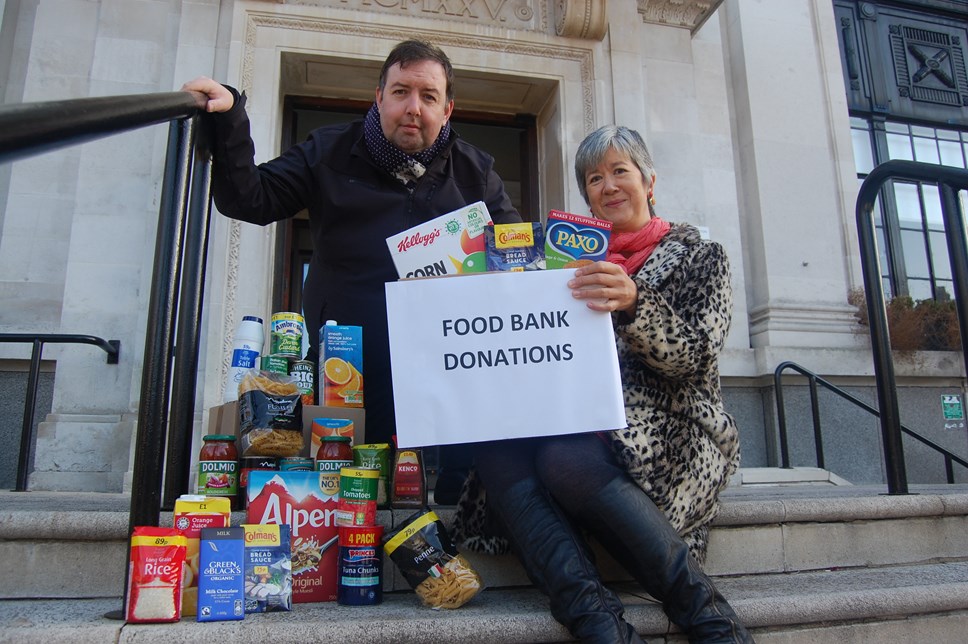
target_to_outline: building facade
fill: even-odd
[[[964,81],[965,1],[855,2],[835,0],[59,0],[0,0],[0,86],[4,103],[173,91],[190,78],[207,75],[246,91],[258,161],[275,157],[309,122],[357,113],[372,100],[381,62],[395,43],[416,36],[433,41],[449,53],[457,75],[455,127],[502,146],[501,132],[514,135],[494,155],[506,160],[508,187],[528,218],[539,221],[551,209],[588,213],[573,179],[572,161],[583,136],[604,123],[623,124],[640,131],[651,149],[657,169],[656,209],[666,220],[692,222],[725,246],[732,262],[735,304],[732,329],[721,365],[727,407],[739,419],[745,467],[777,465],[774,368],[791,360],[874,402],[872,354],[850,293],[862,284],[854,210],[859,181],[875,162],[902,157],[901,139],[906,136],[914,159],[933,141],[941,162],[954,163],[955,140],[964,160],[968,87],[914,97],[952,64],[955,85]],[[88,333],[123,342],[120,365],[109,365],[88,346],[49,346],[43,366],[54,390],[37,432],[31,488],[121,491],[128,476],[138,407],[147,308],[167,127],[158,126],[0,166],[0,332]],[[221,402],[233,331],[243,316],[289,309],[298,293],[299,221],[260,228],[215,215],[210,234],[194,435],[202,434],[209,408]],[[964,397],[964,363],[958,351],[910,351],[897,356],[903,422],[960,455],[968,453],[966,424],[951,411]],[[928,186],[896,192],[921,208],[917,226],[901,202],[880,219],[889,293],[935,298],[948,285],[941,255],[930,253],[937,231]],[[883,481],[878,422],[832,401],[823,405],[827,468],[855,483]],[[794,382],[787,404],[795,465],[814,465],[811,423],[802,384]],[[9,391],[26,376],[27,347],[0,344],[0,385]],[[941,458],[913,447],[907,454],[909,481],[943,481]],[[19,408],[13,404],[0,434],[19,441]],[[909,240],[915,233],[928,242],[924,269]],[[948,40],[931,37],[918,21],[944,24]],[[895,74],[896,88],[874,72],[914,60]]]

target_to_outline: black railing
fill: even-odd
[[[877,165],[863,181],[856,201],[856,218],[872,349],[888,489],[890,494],[908,494],[908,489],[903,454],[895,375],[889,337],[885,302],[875,236],[874,203],[885,182],[892,179],[900,179],[938,183],[942,198],[942,213],[952,274],[964,359],[968,359],[968,241],[964,217],[957,198],[957,191],[968,188],[968,171],[953,167],[909,161],[894,160]]]
[[[796,371],[807,378],[811,403],[814,440],[817,467],[825,468],[824,452],[819,408],[818,385],[860,408],[875,416],[881,417],[877,409],[812,372],[795,363],[787,361],[777,366],[774,373],[774,384],[776,400],[778,429],[780,446],[781,465],[784,469],[791,467],[782,380],[783,372],[787,370]],[[900,423],[900,431],[942,455],[944,461],[947,484],[955,484],[954,471],[954,462],[968,469],[968,461]]]
[[[139,525],[158,525],[160,519],[162,479],[167,440],[169,478],[182,480],[165,487],[182,490],[187,486],[195,395],[201,307],[210,212],[210,150],[207,119],[193,118],[203,113],[206,97],[199,93],[173,92],[156,94],[106,97],[0,106],[0,162],[7,162],[134,129],[170,121],[167,155],[161,197],[148,310],[128,527]],[[173,411],[169,420],[169,404]]]
[[[107,364],[119,364],[120,340],[107,340],[91,335],[69,334],[46,334],[8,333],[0,335],[0,343],[28,343],[32,345],[31,359],[25,396],[22,430],[16,477],[15,491],[26,491],[27,487],[33,440],[33,425],[42,354],[44,345],[50,343],[88,344],[98,346],[107,353]]]

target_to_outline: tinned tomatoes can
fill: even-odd
[[[380,472],[378,468],[362,467],[342,467],[340,474],[340,492],[335,521],[337,526],[371,526],[376,524],[377,490]]]

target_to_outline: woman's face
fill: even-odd
[[[652,177],[645,177],[627,155],[611,147],[598,165],[585,174],[585,183],[590,209],[594,216],[612,223],[614,232],[634,232],[645,226],[651,218],[648,204],[652,191]]]

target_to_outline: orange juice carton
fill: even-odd
[[[566,268],[575,268],[595,261],[604,260],[611,230],[611,222],[551,209],[547,217],[545,241],[545,260],[547,269]]]
[[[339,325],[329,321],[320,328],[319,347],[319,367],[318,382],[320,402],[323,406],[338,407],[364,407],[362,326]]]
[[[386,239],[394,264],[401,278],[449,275],[485,271],[485,253],[484,228],[492,221],[486,206],[483,202],[476,202],[418,225]]]
[[[228,497],[210,497],[199,495],[181,495],[175,502],[173,517],[173,527],[182,532],[187,541],[182,590],[182,616],[195,616],[198,594],[200,534],[202,528],[221,528],[230,526],[231,502]]]
[[[353,442],[355,428],[352,420],[344,418],[332,418],[322,417],[312,419],[311,434],[310,454],[315,456],[322,442],[322,438],[326,436],[344,436],[349,437]]]
[[[517,272],[533,270],[540,270],[545,268],[544,230],[539,221],[488,225],[485,229],[486,270],[491,271],[506,271]]]

